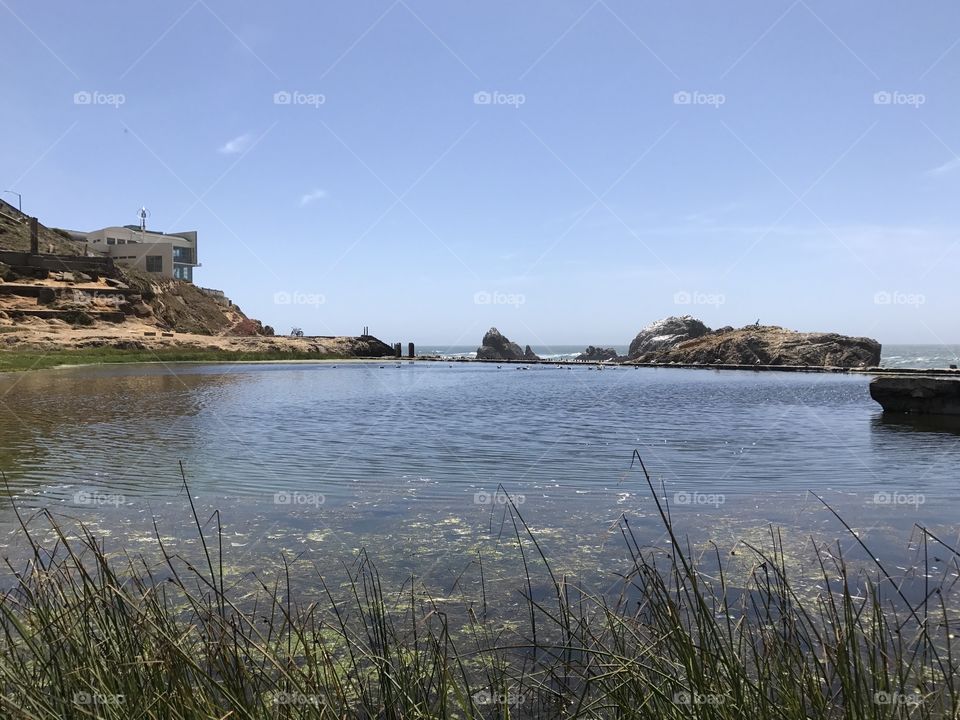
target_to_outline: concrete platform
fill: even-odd
[[[885,412],[930,415],[945,415],[960,416],[960,378],[928,375],[888,375],[874,378],[869,385],[871,397],[882,406]]]

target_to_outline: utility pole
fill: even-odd
[[[18,199],[18,211],[22,212],[22,197],[21,193],[11,190],[5,190],[2,192],[17,195]]]

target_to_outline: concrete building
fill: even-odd
[[[73,239],[87,243],[89,249],[92,253],[113,258],[115,262],[167,279],[177,279],[193,282],[193,268],[200,266],[197,251],[197,231],[165,233],[143,229],[136,225],[109,227],[89,232],[69,231]]]

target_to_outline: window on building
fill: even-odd
[[[146,258],[146,272],[156,272],[158,273],[163,272],[163,260],[162,256],[148,256]]]
[[[192,248],[173,246],[173,258],[174,262],[189,263],[193,262]]]
[[[192,267],[181,265],[175,265],[173,273],[176,279],[192,282]]]
[[[118,239],[118,244],[126,244],[128,240],[120,238],[122,239]]]
[[[109,238],[109,236],[106,240],[106,242],[108,245],[112,245],[116,244],[116,239],[114,238]]]

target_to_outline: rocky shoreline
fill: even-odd
[[[621,356],[612,348],[589,346],[575,360],[582,362],[669,366],[756,367],[829,368],[866,368],[879,366],[882,346],[871,338],[846,336],[834,333],[807,333],[790,330],[777,326],[750,325],[738,329],[728,326],[713,330],[696,318],[686,315],[668,317],[647,325],[631,340],[626,356]],[[528,345],[524,350],[504,336],[495,328],[490,328],[476,354],[477,360],[518,361],[533,362],[539,360]]]

